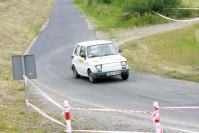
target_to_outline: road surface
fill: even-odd
[[[69,0],[56,0],[52,12],[48,26],[41,34],[39,38],[32,47],[29,53],[35,55],[36,57],[38,76],[37,82],[46,87],[42,88],[47,92],[51,92],[58,97],[61,95],[83,104],[92,105],[99,107],[103,107],[121,109],[146,110],[151,110],[153,101],[158,100],[161,106],[195,106],[199,105],[199,84],[191,82],[164,78],[157,76],[132,72],[128,81],[124,81],[119,78],[115,78],[98,81],[96,84],[92,84],[85,78],[76,79],[72,77],[71,66],[71,61],[70,57],[74,47],[77,42],[96,39],[96,34],[94,30],[92,30],[83,16],[73,5]],[[161,118],[162,122],[172,127],[174,122],[176,127],[186,129],[194,130],[199,132],[199,110],[191,110],[188,109],[184,110],[161,110]]]

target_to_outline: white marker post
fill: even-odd
[[[65,111],[64,109],[65,114],[63,115],[65,115],[66,125],[66,132],[68,133],[72,133],[71,123],[70,118],[70,109],[68,101],[65,100],[64,103],[64,107]]]
[[[25,108],[27,109],[29,106],[29,100],[28,102],[29,96],[27,84],[28,83],[26,75],[23,75],[24,81],[25,97]]]
[[[161,127],[160,126],[160,119],[159,108],[159,104],[156,100],[154,103],[153,101],[153,111],[152,115],[153,121],[154,124],[156,129],[156,133],[163,133],[163,131]]]

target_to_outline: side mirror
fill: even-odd
[[[84,54],[80,55],[82,58],[86,59],[86,55]]]

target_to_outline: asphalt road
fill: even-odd
[[[41,86],[46,86],[42,89],[46,91],[52,92],[58,97],[61,95],[84,104],[97,106],[98,107],[104,107],[122,109],[145,110],[151,110],[153,101],[158,100],[161,106],[199,106],[199,84],[185,81],[163,78],[157,76],[132,72],[128,81],[124,81],[119,78],[106,79],[98,81],[96,84],[92,84],[85,78],[77,79],[73,78],[71,70],[71,61],[70,57],[74,47],[77,42],[96,39],[95,31],[91,29],[87,22],[80,12],[71,4],[70,0],[56,0],[53,8],[48,27],[43,31],[38,39],[30,50],[30,54],[34,54],[36,57],[38,76],[37,82],[41,84]],[[188,109],[184,110],[165,110],[161,109],[161,119],[163,124],[175,123],[176,126],[183,129],[193,129],[199,132],[199,110]]]

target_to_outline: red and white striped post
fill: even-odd
[[[70,118],[70,109],[68,101],[65,100],[64,103],[64,108],[65,110],[64,111],[66,123],[66,132],[68,133],[72,133],[71,123]]]
[[[163,129],[160,127],[160,116],[159,111],[160,111],[159,107],[159,103],[156,101],[154,102],[153,103],[153,110],[152,114],[153,122],[155,126],[156,130],[156,133],[163,133]]]

